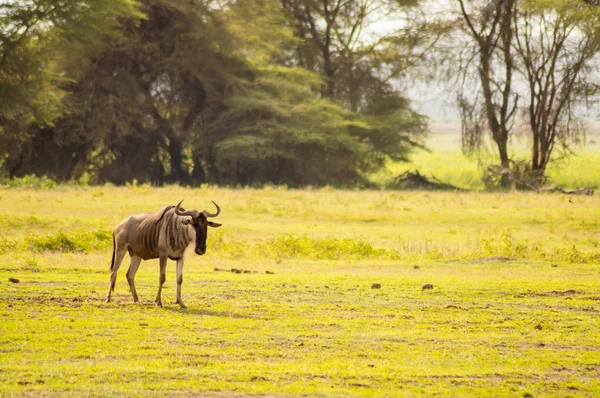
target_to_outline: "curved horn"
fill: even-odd
[[[217,212],[215,213],[209,213],[205,210],[204,209],[202,213],[208,218],[209,217],[215,217],[219,215],[220,213],[220,207],[213,201],[211,201],[215,206],[217,210]]]
[[[182,211],[178,210],[180,209],[180,206],[183,201],[183,198],[177,205],[175,208],[175,213],[179,216],[191,216],[192,218],[196,218],[199,216],[199,212],[196,210]]]

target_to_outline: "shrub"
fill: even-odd
[[[26,175],[22,177],[14,177],[10,179],[4,179],[0,180],[0,185],[2,185],[14,188],[25,187],[29,188],[52,189],[56,187],[56,182],[44,176],[42,177],[38,177],[32,174],[30,175]]]
[[[0,237],[0,254],[1,254],[13,251],[18,247],[18,242],[15,240],[9,239],[5,237]]]
[[[509,229],[505,229],[496,236],[492,237],[488,236],[481,238],[477,248],[471,256],[475,257],[484,256],[500,256],[518,259],[539,260],[562,261],[572,263],[587,263],[598,262],[600,259],[600,254],[582,252],[574,246],[567,248],[554,249],[550,251],[546,250],[544,244],[540,242],[530,242],[526,240],[520,241],[513,237]]]
[[[220,236],[214,238],[211,244],[211,249],[224,254],[232,258],[237,258],[247,254],[255,256],[280,259],[281,258],[305,258],[317,260],[364,259],[370,258],[387,259],[396,259],[400,257],[398,251],[374,248],[369,242],[363,240],[328,238],[316,239],[305,236],[286,235],[251,244],[243,242],[227,242]]]
[[[259,245],[258,250],[277,258],[285,257],[289,258],[298,257],[316,259],[328,259],[332,260],[347,259],[357,259],[391,257],[393,253],[384,249],[379,249],[373,248],[371,244],[363,240],[329,238],[321,239],[315,239],[305,236],[293,236],[289,235],[271,239]]]
[[[89,252],[95,249],[101,249],[110,247],[112,236],[110,232],[99,230],[94,231],[76,231],[69,234],[62,232],[40,236],[38,235],[29,235],[25,240],[25,245],[33,250],[40,251],[69,252]]]

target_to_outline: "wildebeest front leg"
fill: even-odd
[[[163,285],[166,279],[166,275],[167,257],[166,255],[161,255],[160,258],[160,268],[159,285],[157,295],[155,301],[155,302],[158,307],[162,307],[161,293]]]
[[[181,290],[183,279],[182,271],[183,269],[184,260],[181,258],[177,260],[176,270],[177,276],[177,287],[176,300],[176,304],[179,304],[181,308],[186,308],[186,307],[182,301],[181,296]]]
[[[130,266],[126,275],[134,301],[135,303],[140,302],[136,291],[135,284],[135,275],[140,265],[141,260],[142,260],[140,256],[132,255]]]

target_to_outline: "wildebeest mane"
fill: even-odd
[[[172,248],[181,249],[185,248],[189,244],[187,234],[184,232],[187,228],[180,221],[180,216],[177,216],[172,210],[176,206],[168,206],[151,215],[141,223],[138,229],[138,239],[146,247],[153,251],[158,251],[158,243],[161,230],[165,231],[168,246]],[[179,208],[183,211],[186,210]]]
[[[158,251],[158,245],[159,237],[165,214],[171,209],[176,206],[166,206],[166,207],[147,217],[138,227],[138,239],[144,246],[153,251]]]
[[[168,246],[172,248],[181,249],[185,248],[189,244],[187,231],[188,227],[183,225],[181,221],[182,217],[181,217],[173,213],[172,216],[164,227]]]

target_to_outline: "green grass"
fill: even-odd
[[[177,395],[241,396],[252,395],[283,396],[597,396],[600,391],[600,248],[600,197],[568,197],[564,195],[363,191],[320,189],[294,190],[272,187],[261,189],[114,187],[72,187],[59,185],[47,190],[31,187],[0,188],[0,396],[154,396]],[[175,265],[169,261],[162,308],[153,306],[158,280],[158,261],[144,261],[135,279],[142,304],[134,305],[125,280],[128,259],[120,269],[114,303],[103,303],[108,286],[112,227],[127,215],[155,210],[184,198],[188,207],[209,208],[213,199],[222,207],[221,228],[209,232],[208,254],[187,259],[184,271],[183,298],[189,308],[175,306]],[[424,283],[433,283],[433,290],[421,290]]]
[[[379,186],[386,186],[397,176],[406,171],[413,171],[417,170],[423,175],[429,178],[434,178],[462,189],[482,191],[485,187],[482,178],[485,168],[489,165],[498,163],[495,147],[488,143],[480,156],[466,157],[461,150],[460,135],[460,125],[456,123],[433,123],[432,128],[432,133],[427,142],[428,151],[421,150],[416,152],[411,158],[409,162],[391,162],[385,168],[370,176],[371,180]],[[548,179],[548,186],[561,186],[568,189],[579,188],[587,186],[596,190],[600,189],[600,131],[595,124],[583,144],[573,146],[573,153],[567,156],[561,156],[556,150],[553,155],[553,161],[549,164],[546,175]],[[522,137],[511,142],[509,154],[513,160],[522,160],[529,159],[529,151],[527,143]],[[598,143],[590,145],[590,141]]]

